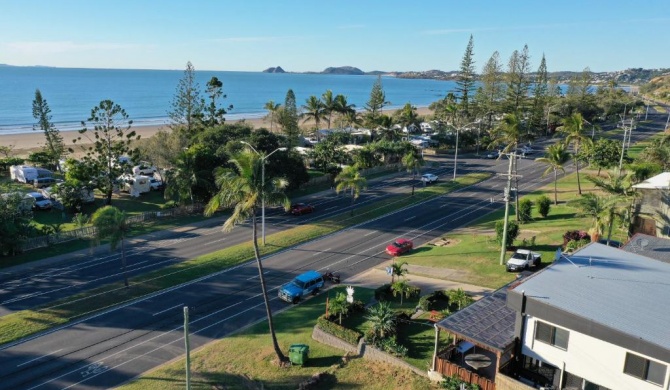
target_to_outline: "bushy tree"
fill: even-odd
[[[16,254],[20,251],[22,243],[31,235],[32,229],[30,225],[33,216],[31,208],[24,202],[22,195],[11,188],[3,186],[0,190],[0,228],[0,256],[12,256]]]
[[[519,225],[514,221],[508,221],[508,225],[506,245],[508,248],[512,246],[514,241],[519,235]],[[503,234],[504,228],[504,222],[505,221],[501,220],[496,222],[495,228],[496,232],[496,242],[500,245],[502,245]]]
[[[536,203],[538,211],[539,214],[544,218],[546,218],[550,212],[551,202],[550,198],[544,195],[542,195],[537,199]]]
[[[97,240],[108,239],[112,251],[116,250],[119,244],[121,245],[121,263],[125,287],[129,287],[126,271],[125,239],[131,230],[131,225],[128,221],[126,213],[112,206],[106,206],[99,209],[92,215],[91,220],[92,224],[97,228]]]
[[[526,223],[531,221],[532,219],[532,210],[533,202],[529,199],[522,199],[519,203],[519,222],[522,223]]]

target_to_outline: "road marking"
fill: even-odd
[[[163,313],[175,308],[183,306],[183,303],[181,303],[174,306],[159,312],[153,314],[153,316],[155,316]]]
[[[209,245],[215,243],[222,242],[220,241],[224,241],[227,239],[225,238],[221,238],[221,239],[210,241],[204,244],[205,245]]]
[[[370,231],[370,232],[364,235],[366,237],[375,233],[377,232],[375,231]]]
[[[415,216],[411,216],[413,217],[406,218],[404,221],[406,222],[415,218]]]
[[[446,203],[440,206],[439,207],[439,208],[443,208],[448,206],[450,204]]]
[[[54,354],[59,352],[63,350],[64,349],[59,349],[48,354],[32,359],[23,363],[17,365],[17,367],[19,367],[30,363],[43,358]]]
[[[338,206],[335,206],[325,209],[325,211],[332,210],[340,207]]]
[[[311,256],[314,256],[320,255],[331,250],[333,248],[328,248],[320,251],[318,251]]]

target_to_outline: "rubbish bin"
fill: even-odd
[[[289,349],[289,359],[293,365],[305,365],[308,357],[309,350],[309,346],[304,344],[292,344]]]

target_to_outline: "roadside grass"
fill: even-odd
[[[661,139],[668,134],[663,133],[665,132],[661,132],[651,136],[647,139],[643,141],[634,144],[630,146],[627,150],[627,156],[634,159],[638,157],[644,149],[651,145],[655,141]]]
[[[253,259],[253,246],[250,241],[128,279],[131,287],[126,289],[121,282],[108,284],[58,301],[44,307],[16,312],[0,318],[0,344],[10,342],[113,306],[129,301],[218,272]],[[403,208],[478,182],[490,177],[490,174],[477,173],[459,177],[456,181],[445,182],[423,188],[412,196],[401,194],[355,209],[353,217],[347,213],[305,225],[295,227],[266,237],[266,245],[260,247],[261,255],[268,255],[363,222],[373,219]]]
[[[318,317],[325,313],[325,300],[328,295],[333,297],[336,291],[342,291],[345,287],[339,286],[309,299],[287,310],[275,314],[273,318],[280,347],[286,355],[291,344],[309,344],[309,356],[305,366],[294,366],[279,369],[275,364],[275,356],[267,327],[267,321],[262,321],[240,332],[209,344],[191,354],[192,389],[210,389],[217,385],[237,389],[253,388],[296,389],[301,383],[317,373],[326,373],[323,381],[319,382],[319,389],[351,388],[372,389],[437,389],[425,378],[414,374],[407,370],[382,363],[370,362],[363,359],[350,359],[346,364],[342,364],[343,351],[317,342],[310,338]],[[183,389],[185,385],[184,376],[185,360],[180,358],[145,374],[120,387],[119,390],[136,390]],[[367,302],[372,298],[373,290],[356,288],[355,298]],[[418,333],[412,329],[411,338]]]
[[[500,246],[495,241],[495,222],[504,218],[504,210],[498,210],[476,221],[465,229],[443,236],[452,243],[443,247],[428,245],[419,248],[404,258],[409,264],[440,268],[449,268],[459,271],[453,273],[449,280],[497,289],[515,279],[515,274],[506,272],[504,265],[500,265]],[[520,233],[513,245],[529,248],[542,254],[542,268],[552,262],[557,248],[563,244],[563,234],[569,230],[589,230],[593,221],[587,217],[579,217],[577,209],[567,206],[566,202],[577,197],[577,187],[576,174],[570,174],[558,180],[559,198],[559,205],[552,205],[547,218],[541,218],[534,205],[531,222],[520,225]],[[546,186],[523,197],[535,201],[541,195],[548,196],[553,202],[553,182]],[[593,184],[585,180],[581,173],[582,193],[592,192],[600,193]],[[612,239],[623,242],[627,240],[626,232],[614,228]],[[510,209],[510,220],[514,220],[514,208],[512,203]],[[513,252],[507,251],[503,260],[505,263]],[[584,172],[594,174],[596,170]],[[531,247],[533,236],[535,245]],[[435,278],[435,275],[423,275]]]

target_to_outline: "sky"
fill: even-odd
[[[309,1],[211,0],[117,0],[113,1],[81,0],[2,0],[0,4],[0,64],[89,68],[162,69],[184,69],[189,60],[197,70],[258,71],[277,65],[290,72],[319,71],[331,66],[353,66],[365,71],[422,71],[434,69],[449,71],[458,69],[470,36],[474,38],[474,58],[477,73],[496,50],[505,64],[514,50],[521,50],[528,45],[533,71],[545,54],[548,71],[580,71],[588,67],[594,72],[623,70],[629,68],[670,68],[670,0],[609,1],[443,0],[426,1],[366,0]]]

